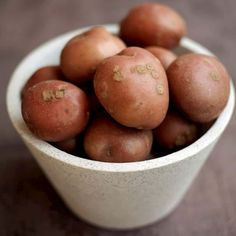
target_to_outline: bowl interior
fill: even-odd
[[[200,138],[196,142],[181,150],[165,156],[140,162],[126,163],[107,163],[90,160],[80,157],[76,157],[66,153],[39,139],[32,134],[24,123],[21,113],[21,101],[20,96],[21,90],[25,83],[35,70],[43,66],[50,65],[55,65],[59,64],[60,53],[66,42],[75,35],[87,30],[89,27],[70,32],[51,40],[45,43],[31,52],[18,66],[14,72],[10,80],[7,93],[7,107],[10,118],[16,130],[25,141],[32,144],[36,148],[43,152],[47,153],[51,158],[55,158],[70,165],[78,166],[85,168],[107,171],[135,171],[154,168],[171,164],[192,156],[212,143],[221,135],[228,123],[232,115],[234,106],[235,98],[234,90],[232,80],[230,87],[230,96],[227,104],[224,110],[209,130]],[[209,55],[213,55],[211,52],[199,44],[188,38],[182,38],[180,45],[175,51],[178,55],[190,52],[200,53]],[[119,28],[115,25],[104,25],[111,33],[117,33]]]

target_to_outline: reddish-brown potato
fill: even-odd
[[[151,129],[157,127],[163,120],[167,112],[169,99],[168,86],[166,74],[164,69],[159,60],[149,52],[144,49],[136,47],[131,47],[126,49],[125,49],[119,54],[104,60],[97,68],[94,80],[94,84],[95,92],[99,100],[108,113],[118,122],[126,126],[141,129]]]
[[[65,140],[58,142],[54,143],[55,146],[59,149],[68,153],[73,154],[75,153],[77,145],[76,138],[72,138],[70,139]]]
[[[170,92],[174,102],[179,108],[183,112],[193,121],[201,123],[209,122],[217,118],[225,106],[227,102],[229,95],[230,84],[229,83],[229,75],[222,63],[215,57],[198,54],[187,54],[179,57],[171,64],[167,71],[169,85],[170,87]]]
[[[162,147],[168,150],[175,150],[186,147],[198,139],[198,131],[197,126],[193,122],[189,121],[180,114],[176,112],[168,112],[164,120],[161,124],[160,126],[153,130],[153,135],[155,142],[159,144]]]
[[[89,117],[88,100],[86,94],[82,90],[67,82],[56,80],[49,81],[43,81],[29,88],[25,93],[22,100],[22,114],[25,121],[30,130],[38,137],[46,141],[57,142],[72,138],[81,132],[85,127]]]
[[[167,6],[161,4],[155,3],[144,3],[133,8],[123,20],[120,26],[120,35],[123,40],[129,45],[136,46],[159,46],[167,48],[172,48],[176,46],[179,42],[182,37],[186,34],[186,25],[184,19],[173,9]]]
[[[62,72],[59,66],[46,66],[37,70],[29,79],[26,83],[22,91],[22,95],[24,95],[25,91],[30,87],[31,87],[40,82],[50,80],[64,80],[66,79],[62,73]]]
[[[146,47],[145,49],[152,53],[155,56],[159,59],[163,66],[166,71],[167,69],[172,62],[177,58],[177,55],[175,54],[171,51],[167,49],[161,47],[153,46],[149,46],[151,47]]]
[[[87,154],[91,159],[99,161],[110,162],[126,162],[141,161],[147,159],[151,149],[152,143],[152,132],[149,130],[140,130],[124,127],[108,118],[100,117],[92,122],[85,134],[84,139],[84,148]]]
[[[102,60],[106,58],[114,55],[118,53],[126,47],[122,40],[108,32],[105,28],[101,27],[94,27],[88,31],[71,39],[65,46],[61,54],[61,63],[60,61],[61,68],[66,77],[73,83],[80,85],[92,80],[95,70],[97,66]]]

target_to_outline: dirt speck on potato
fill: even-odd
[[[157,92],[159,95],[163,95],[164,93],[164,89],[163,85],[159,84],[158,84],[156,88]]]
[[[113,70],[113,79],[118,82],[122,81],[124,77],[121,72],[120,67],[117,65],[116,65]]]
[[[150,74],[154,79],[156,79],[160,76],[159,75],[152,65],[151,64],[147,64],[145,65],[137,65],[133,67],[130,69],[131,73],[136,73],[142,75],[146,74]]]
[[[65,90],[63,87],[62,89],[54,90],[46,90],[42,92],[43,100],[47,102],[52,101],[54,100],[63,98],[65,94]]]
[[[210,78],[214,81],[219,81],[219,76],[216,74],[218,73],[212,72],[209,73]]]
[[[134,106],[135,110],[139,110],[143,105],[143,102],[136,102]]]
[[[107,99],[108,97],[107,91],[103,91],[101,94],[102,98]]]
[[[112,108],[108,108],[108,110],[110,114],[114,114],[114,110]]]
[[[107,99],[108,97],[107,86],[106,82],[103,82],[101,88],[101,93],[100,91],[101,96],[103,99]],[[96,88],[96,85],[95,86]]]
[[[211,65],[211,63],[207,60],[209,59],[203,59],[203,62],[207,65]]]
[[[154,79],[158,79],[159,78],[159,74],[154,70],[152,72],[151,70],[151,75]]]
[[[146,64],[146,69],[149,71],[153,71],[154,69],[153,65],[151,64]]]
[[[147,70],[145,66],[143,65],[137,65],[131,68],[131,73],[146,74],[147,72]]]
[[[107,147],[105,152],[107,157],[111,157],[112,155],[112,148],[111,147]]]
[[[177,146],[181,146],[185,144],[186,143],[186,139],[185,135],[181,134],[182,135],[177,136],[175,141],[175,145]]]
[[[197,133],[197,129],[195,125],[190,125],[188,130],[185,131],[185,133],[183,133],[176,137],[175,144],[177,146],[182,146],[190,140],[192,139],[192,135],[196,133]]]
[[[55,95],[56,98],[63,98],[65,94],[65,90],[66,89],[62,88],[58,90],[56,90]]]

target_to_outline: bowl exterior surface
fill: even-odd
[[[216,143],[213,143],[205,149],[204,149],[196,155],[183,160],[172,165],[166,165],[159,168],[133,172],[107,172],[84,169],[76,166],[72,166],[58,160],[50,158],[51,156],[39,151],[30,144],[26,142],[26,144],[47,176],[66,204],[76,215],[88,222],[99,226],[108,228],[125,229],[140,227],[152,223],[161,219],[168,215],[178,204],[182,198],[205,161]]]

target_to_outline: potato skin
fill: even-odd
[[[40,82],[50,80],[66,80],[66,79],[63,74],[59,66],[55,66],[54,65],[50,66],[46,66],[39,69],[33,73],[33,74],[26,83],[23,89],[22,90],[22,96],[23,96],[26,90],[30,87],[31,87]]]
[[[101,117],[94,120],[88,128],[85,133],[84,140],[84,147],[85,151],[90,158],[94,160],[106,162],[125,162],[142,161],[147,159],[151,149],[153,137],[152,136],[152,132],[149,130],[140,130],[124,127],[107,117]]]
[[[118,122],[123,125],[140,129],[152,129],[156,127],[161,123],[165,116],[168,108],[169,98],[168,84],[165,71],[159,60],[154,57],[151,53],[144,49],[136,47],[132,47],[125,49],[119,54],[104,60],[97,68],[94,80],[94,87],[96,95],[103,106],[110,115]]]
[[[82,90],[67,82],[55,80],[43,81],[29,88],[25,93],[22,100],[22,115],[29,129],[38,137],[46,141],[57,142],[72,138],[81,132],[85,127],[88,121],[89,115],[89,108],[87,96]]]
[[[167,69],[172,62],[177,58],[177,55],[175,54],[171,51],[167,49],[160,47],[155,46],[152,46],[144,48],[153,54],[153,55],[159,59],[165,70],[167,70]]]
[[[193,121],[201,123],[209,122],[217,118],[226,105],[229,96],[230,84],[229,75],[222,63],[215,57],[192,53],[178,57],[170,66],[167,71],[168,78],[171,96],[179,109]]]
[[[78,35],[73,38],[67,43],[62,51],[61,56],[61,60],[60,64],[63,72],[70,82],[80,85],[84,84],[89,81],[93,80],[93,75],[97,66],[102,60],[106,58],[114,55],[118,53],[126,47],[122,40],[106,31],[106,29],[102,27],[95,27],[79,35]]]
[[[179,112],[171,112],[169,111],[160,126],[153,130],[153,134],[154,140],[159,145],[167,150],[177,150],[185,147],[197,140],[198,136],[198,130],[197,125],[183,117]]]
[[[77,145],[76,138],[72,138],[58,142],[56,142],[54,143],[55,147],[56,147],[61,150],[68,153],[73,154],[75,153]]]
[[[120,36],[128,45],[145,47],[146,46],[160,46],[166,48],[172,48],[178,45],[180,40],[186,33],[186,25],[184,19],[173,9],[167,6],[161,4],[155,3],[144,3],[133,8],[123,20],[120,25]]]

